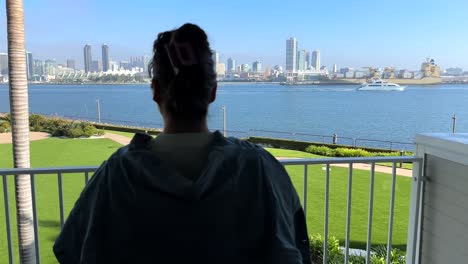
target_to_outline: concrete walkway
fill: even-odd
[[[392,167],[385,166],[379,165],[375,165],[375,171],[378,172],[390,174],[392,173]],[[398,176],[412,177],[412,170],[409,169],[397,168],[396,173]],[[365,170],[370,171],[371,167],[371,165],[366,163],[353,163],[353,169]],[[350,166],[347,164],[333,164],[330,166],[347,168]],[[277,157],[278,160],[294,159],[296,158],[284,157]]]
[[[50,137],[51,136],[47,133],[41,132],[31,132],[29,133],[30,139],[30,141],[40,140],[45,139]],[[0,133],[0,144],[5,144],[12,143],[12,134],[10,133]]]
[[[110,139],[122,145],[128,145],[131,141],[133,139],[122,135],[112,133],[105,132],[104,136],[102,137]]]

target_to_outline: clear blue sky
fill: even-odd
[[[462,0],[373,0],[298,1],[252,0],[217,1],[141,0],[126,1],[115,0],[24,0],[27,49],[38,59],[56,58],[59,63],[73,57],[81,66],[83,58],[82,46],[90,42],[93,46],[93,58],[100,57],[100,44],[107,43],[110,47],[111,59],[122,60],[132,56],[150,54],[152,43],[158,32],[176,27],[186,22],[197,23],[207,31],[213,48],[219,51],[223,61],[231,55],[244,64],[259,59],[266,65],[285,64],[285,39],[291,36],[297,37],[301,49],[320,49],[322,56],[322,64],[331,67],[334,62],[340,66],[392,66],[415,69],[426,56],[433,56],[442,67],[462,67],[468,70],[468,0]],[[7,50],[5,0],[0,5],[0,53]]]

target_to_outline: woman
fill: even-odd
[[[309,242],[303,213],[298,197],[287,173],[277,160],[258,146],[232,138],[224,138],[219,132],[209,133],[206,118],[209,104],[215,100],[217,87],[212,55],[205,32],[196,25],[186,24],[176,30],[160,33],[154,43],[152,61],[150,65],[153,97],[163,117],[165,126],[162,134],[154,139],[144,134],[136,134],[130,145],[121,148],[100,167],[82,193],[70,214],[54,247],[55,256],[62,263],[281,263],[309,263]]]

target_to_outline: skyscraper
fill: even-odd
[[[312,67],[316,68],[314,69],[318,71],[320,70],[320,51],[318,50],[316,50],[312,52]]]
[[[55,59],[49,59],[45,61],[44,66],[44,71],[45,69],[44,75],[52,76],[56,74],[56,63]]]
[[[91,45],[87,44],[84,47],[84,68],[86,73],[90,72],[91,71],[92,61],[91,49]]]
[[[262,71],[262,63],[258,61],[256,61],[252,63],[252,71],[257,73]]]
[[[235,72],[237,67],[236,62],[236,60],[231,58],[228,58],[227,63],[227,71],[230,72]]]
[[[131,70],[132,66],[132,64],[128,61],[120,61],[119,63],[120,69],[125,70]]]
[[[144,69],[145,67],[145,57],[143,56],[137,56],[133,57],[134,56],[130,57],[130,61],[131,67],[136,68],[136,67]]]
[[[43,61],[41,60],[34,60],[34,71],[36,76],[43,77],[41,76],[45,75],[45,65]]]
[[[219,62],[219,53],[216,51],[212,51],[212,55],[213,63],[214,65],[213,66],[216,73],[217,65]]]
[[[300,71],[304,71],[306,68],[306,60],[305,55],[306,57],[306,52],[305,50],[301,50],[297,52],[297,64],[296,69]]]
[[[224,77],[226,70],[226,65],[223,63],[218,63],[217,66],[216,72],[218,77]]]
[[[67,59],[67,68],[74,69],[75,69],[75,60],[71,59]]]
[[[305,68],[306,70],[310,68],[311,66],[311,53],[310,51],[306,51],[305,54]]]
[[[91,66],[90,71],[93,72],[98,72],[102,71],[102,66],[101,62],[97,60],[93,60],[91,64]]]
[[[150,58],[148,55],[144,55],[143,58],[143,65],[144,63],[143,67],[144,73],[148,73],[148,69]]]
[[[4,53],[0,53],[0,74],[3,75],[7,75],[8,73],[8,54]]]
[[[296,39],[297,38],[292,37],[286,40],[286,71],[295,72],[297,69],[297,57],[298,43]]]
[[[34,65],[33,56],[31,52],[26,52],[26,56],[27,74],[27,79],[30,80],[33,78],[34,72]]]
[[[102,46],[102,69],[105,73],[106,72],[109,70],[109,49],[108,45],[104,44]]]
[[[333,73],[336,74],[337,72],[337,64],[334,64],[333,67]]]

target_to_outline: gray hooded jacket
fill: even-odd
[[[222,264],[231,263],[241,264],[256,263],[300,264],[310,262],[308,235],[303,212],[296,192],[286,171],[276,159],[260,147],[237,139],[223,137],[219,132],[215,132],[204,171],[195,179],[188,179],[163,162],[149,150],[150,135],[136,134],[131,143],[120,149],[101,165],[81,194],[70,214],[54,246],[54,253],[60,263],[216,263]]]

